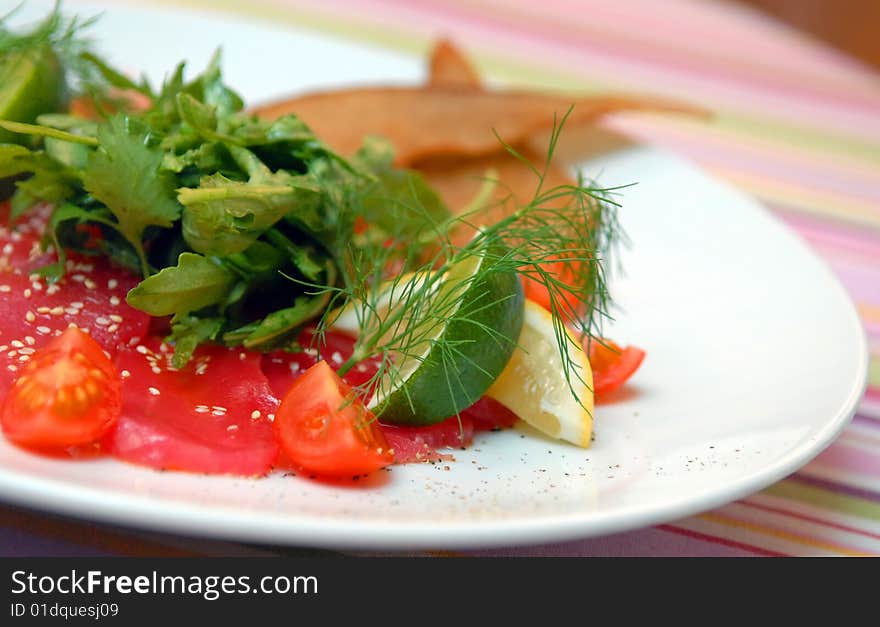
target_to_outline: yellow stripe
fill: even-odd
[[[857,306],[860,317],[865,321],[880,324],[880,306],[877,305],[861,304]]]
[[[764,535],[773,537],[830,552],[834,552],[853,557],[867,557],[871,555],[860,552],[835,544],[818,541],[802,535],[770,528],[739,520],[712,512],[699,515],[698,518],[711,522],[749,531]]]
[[[771,180],[732,169],[703,164],[705,168],[733,183],[736,186],[754,195],[763,201],[801,210],[808,214],[834,218],[874,230],[880,230],[880,214],[874,204],[857,200],[827,191],[813,190],[806,191],[800,186]]]

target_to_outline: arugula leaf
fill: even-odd
[[[105,61],[92,52],[86,51],[81,53],[77,56],[83,63],[91,67],[110,86],[121,89],[130,89],[151,98],[155,96],[145,76],[142,76],[140,83],[136,83],[126,76],[111,66]]]
[[[171,190],[173,184],[168,174],[160,170],[163,158],[162,150],[148,146],[149,133],[130,130],[125,116],[116,116],[100,128],[98,134],[100,147],[90,155],[88,166],[84,173],[85,189],[109,208],[118,221],[118,229],[134,247],[140,259],[144,276],[149,276],[150,270],[144,251],[142,239],[145,228],[151,226],[170,228],[180,215],[180,207],[174,200]]]
[[[174,345],[174,353],[172,359],[172,366],[179,369],[183,368],[188,363],[199,344],[216,339],[224,324],[224,319],[220,317],[210,317],[204,318],[191,315],[176,317],[172,323],[172,332],[169,339]]]
[[[316,318],[321,315],[331,295],[327,293],[316,296],[301,296],[295,299],[293,306],[272,312],[260,321],[226,333],[222,336],[225,343],[236,345],[240,344],[248,348],[264,350],[271,350],[282,345],[299,331],[305,323]]]
[[[316,204],[317,193],[312,183],[304,177],[289,181],[283,185],[262,185],[232,181],[219,174],[203,178],[200,187],[195,189],[183,188],[178,190],[178,200],[185,208],[183,212],[183,234],[188,244],[197,252],[214,255],[229,255],[246,250],[262,233],[288,214],[304,207],[310,207]]]
[[[241,252],[247,248],[263,233],[287,215],[312,210],[320,201],[320,189],[311,177],[304,175],[294,175],[283,171],[273,172],[251,152],[241,147],[226,145],[227,151],[249,178],[248,182],[234,181],[218,173],[203,178],[198,188],[178,188],[178,200],[184,207],[182,224],[184,238],[195,251],[206,254],[226,256]]]
[[[180,316],[223,302],[227,297],[236,280],[235,276],[210,259],[194,253],[183,253],[179,256],[177,266],[166,267],[158,273],[142,281],[128,293],[126,300],[133,307],[154,316],[161,316],[173,314]]]
[[[22,173],[33,171],[33,162],[32,151],[25,147],[17,144],[0,143],[0,178],[12,176]]]
[[[179,93],[176,98],[177,107],[178,113],[182,121],[187,124],[203,137],[207,139],[213,139],[217,138],[217,119],[216,108],[201,102],[189,94],[185,93]]]

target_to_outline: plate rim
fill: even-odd
[[[124,495],[53,479],[34,477],[0,467],[0,498],[2,502],[85,520],[159,533],[170,533],[225,540],[352,549],[413,549],[436,548],[475,549],[542,544],[579,540],[641,528],[706,511],[760,491],[806,464],[830,445],[855,415],[868,383],[869,352],[866,332],[851,298],[825,260],[782,224],[763,204],[690,161],[668,151],[651,148],[666,157],[686,161],[714,184],[743,197],[763,218],[777,227],[781,235],[795,242],[821,266],[847,306],[848,323],[859,329],[858,366],[859,377],[851,386],[837,413],[786,453],[717,489],[705,489],[669,500],[660,505],[619,507],[608,514],[585,511],[563,514],[520,515],[511,520],[443,520],[441,524],[420,522],[368,521],[262,511],[263,523],[255,526],[249,513],[226,506],[206,506],[129,494]],[[110,9],[133,9],[172,14],[178,9],[170,4],[150,5],[139,2],[133,5],[103,2]],[[180,9],[217,18],[218,12],[186,5]],[[313,30],[322,36],[353,42],[334,34]],[[249,22],[261,26],[266,22],[256,18]],[[357,535],[351,533],[353,525],[357,526]]]

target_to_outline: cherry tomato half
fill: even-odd
[[[274,429],[282,450],[292,463],[303,470],[320,476],[341,478],[367,474],[393,463],[394,456],[384,437],[374,416],[346,383],[324,361],[320,361],[304,372],[290,387],[276,413]]]
[[[0,424],[6,436],[12,441],[25,446],[52,449],[91,443],[99,439],[114,425],[121,412],[121,383],[114,367],[101,348],[91,337],[77,328],[70,327],[32,355],[8,394],[0,411]]]
[[[597,397],[609,394],[624,384],[640,366],[646,354],[644,350],[631,346],[624,348],[607,339],[600,340],[594,339],[589,342],[589,359],[593,375],[593,391]]]

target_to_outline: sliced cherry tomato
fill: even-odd
[[[94,442],[106,433],[116,422],[121,410],[121,383],[114,367],[99,345],[91,337],[75,327],[70,327],[32,355],[6,397],[0,415],[3,431],[9,439],[21,445],[48,449],[69,447]]]
[[[597,397],[609,394],[624,384],[639,367],[645,356],[645,351],[636,347],[630,346],[623,348],[606,338],[601,341],[594,339],[589,342],[589,359],[593,376],[593,391]]]
[[[557,303],[557,307],[564,317],[574,319],[584,310],[584,304],[573,294],[562,286],[576,284],[575,271],[570,263],[566,263],[565,259],[561,257],[557,260],[548,260],[541,264],[541,269],[555,277],[560,283],[559,299]],[[549,311],[552,311],[550,295],[544,283],[532,276],[523,273],[521,280],[526,298],[540,305]]]
[[[276,413],[274,429],[282,450],[292,463],[303,470],[320,476],[341,478],[367,474],[393,463],[394,456],[379,427],[377,420],[352,390],[324,361],[320,361],[302,374],[287,391]]]

